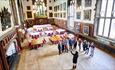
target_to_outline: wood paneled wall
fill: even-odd
[[[48,24],[48,19],[46,18],[34,18],[36,19],[31,19],[25,20],[25,26],[28,28],[33,26],[34,25],[39,25],[44,24]]]
[[[67,25],[67,21],[65,20],[58,19],[54,19],[55,25],[60,26],[58,27],[65,28],[66,30],[67,26],[66,23]]]
[[[92,24],[86,23],[74,22],[74,24],[80,23],[80,33],[84,34],[83,33],[84,26],[88,26],[89,28],[89,32],[88,36],[93,37],[94,31],[94,25]],[[74,27],[75,27],[75,26],[74,25]]]
[[[14,36],[16,35],[16,31],[15,31],[11,33],[5,37],[0,41],[0,67],[1,69],[0,70],[9,70],[9,66],[7,62],[6,55],[6,51],[8,48],[8,46],[11,41],[11,40],[15,38]],[[2,66],[1,64],[2,62]]]
[[[74,22],[74,24],[75,24],[79,23],[80,23],[80,27],[79,25],[80,30],[79,28],[80,32],[78,32],[83,34],[83,30],[84,26],[88,26],[89,28],[89,32],[88,36],[89,36],[93,37],[94,25],[93,24],[85,23],[78,22]],[[54,19],[55,25],[59,26],[59,27],[67,29],[67,21],[66,20],[58,19]],[[75,25],[74,25],[74,32],[77,32],[75,31],[76,27]]]

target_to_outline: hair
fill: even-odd
[[[78,54],[78,51],[76,51],[75,54]]]

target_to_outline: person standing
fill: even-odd
[[[75,39],[74,45],[74,49],[76,49],[77,44],[77,40]]]
[[[61,54],[62,50],[62,45],[60,40],[58,44],[59,56]]]
[[[88,54],[89,52],[90,42],[87,42],[85,54]]]
[[[91,48],[91,52],[90,57],[93,57],[95,48],[94,43],[92,41],[90,48]]]
[[[72,41],[69,37],[69,50],[72,50]]]
[[[62,53],[65,52],[65,47],[64,38],[62,41]]]
[[[86,40],[84,40],[83,43],[83,51],[87,50],[86,49]]]
[[[89,49],[88,42],[86,40],[85,49],[85,54],[88,54]]]
[[[78,43],[79,42],[78,44],[79,48],[79,52],[81,49],[81,42],[82,42],[80,38],[79,37]]]
[[[69,39],[65,38],[64,49],[65,47],[65,52],[68,52],[68,45],[67,44],[68,40]]]
[[[78,57],[78,52],[76,50],[75,55],[71,50],[71,54],[73,55],[73,69],[77,69],[76,68]]]

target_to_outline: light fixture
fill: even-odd
[[[70,3],[73,4],[76,2],[73,0],[71,0]]]

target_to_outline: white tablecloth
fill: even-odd
[[[56,29],[56,31],[60,34],[61,33],[65,33],[65,30],[63,29]]]

